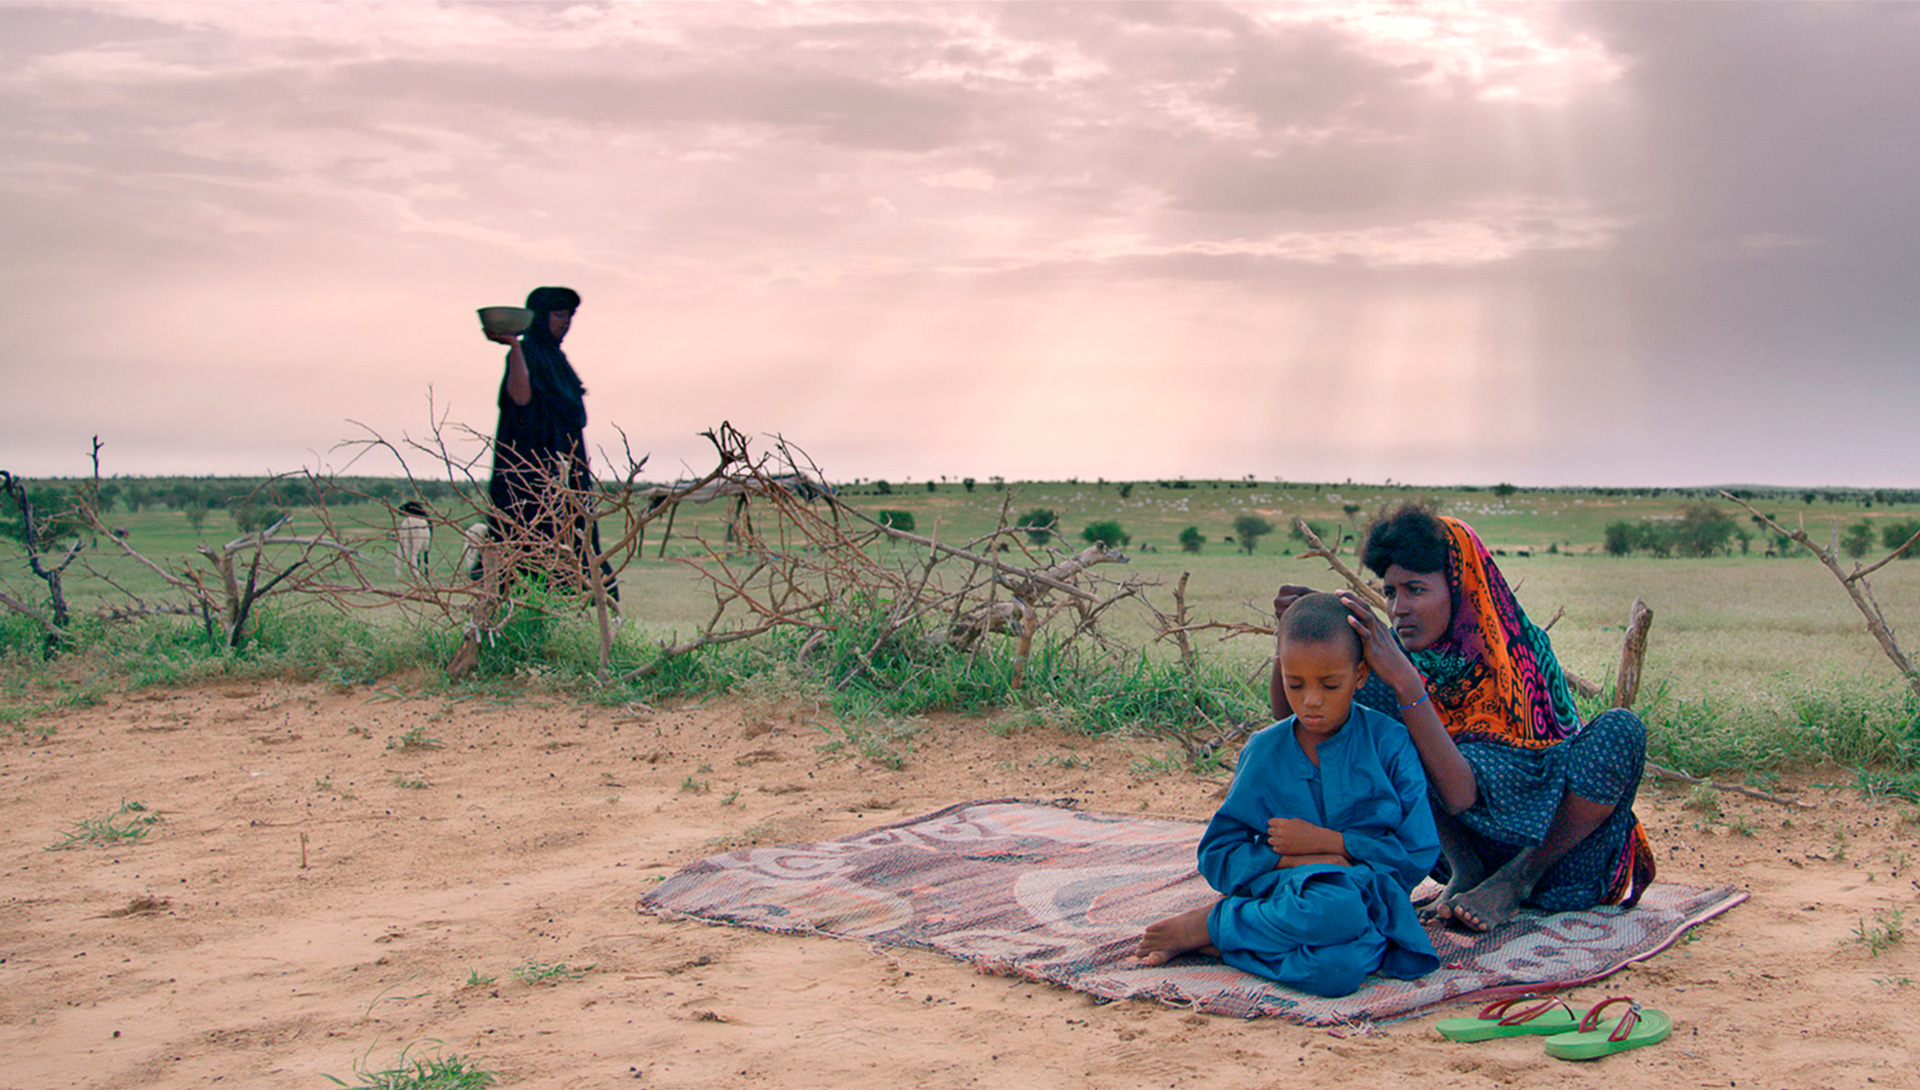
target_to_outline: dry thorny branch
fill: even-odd
[[[427,454],[458,495],[450,510],[384,508],[391,529],[349,521],[342,500],[365,500],[319,474],[298,474],[303,490],[316,499],[297,516],[318,526],[294,533],[292,516],[187,556],[155,559],[109,527],[84,489],[76,514],[117,560],[99,564],[77,540],[56,563],[30,549],[31,570],[48,581],[60,611],[52,617],[0,589],[0,605],[36,618],[52,639],[64,638],[67,624],[59,578],[73,564],[119,595],[97,611],[110,622],[170,614],[195,617],[228,647],[242,647],[262,600],[292,594],[344,610],[400,605],[465,629],[466,642],[450,668],[455,674],[474,668],[481,642],[490,640],[521,610],[551,608],[557,598],[590,605],[600,626],[600,676],[610,678],[615,610],[607,580],[590,576],[604,564],[617,576],[640,551],[648,525],[672,518],[681,503],[731,502],[725,542],[693,539],[694,555],[682,561],[709,584],[714,608],[696,635],[660,645],[651,661],[626,675],[641,676],[694,649],[745,639],[784,627],[808,632],[811,647],[834,631],[868,624],[868,610],[881,618],[853,652],[867,663],[886,641],[905,633],[975,652],[988,632],[1015,639],[1016,671],[1023,670],[1036,633],[1065,616],[1064,637],[1107,645],[1098,621],[1109,608],[1140,595],[1139,584],[1097,579],[1091,569],[1127,559],[1100,546],[1063,559],[1037,552],[1004,516],[992,534],[956,545],[896,529],[837,503],[809,459],[781,440],[772,455],[757,455],[729,424],[707,434],[716,454],[715,468],[700,478],[658,488],[638,482],[643,461],[628,454],[618,480],[587,488],[569,488],[560,465],[542,482],[539,512],[523,526],[487,516],[478,457],[460,458],[450,451],[475,433],[449,434],[439,421],[428,439],[394,444],[376,435],[354,442],[355,458],[391,454],[416,485],[406,454]],[[468,546],[457,564],[435,570],[428,556],[385,570],[416,519],[422,531],[455,533]],[[165,591],[135,591],[126,566],[144,569]],[[10,475],[3,483],[33,519],[25,494]],[[583,528],[595,524],[604,542],[596,552]]]
[[[1063,642],[1083,638],[1108,646],[1097,622],[1108,609],[1141,593],[1139,584],[1098,579],[1089,569],[1126,560],[1124,556],[1098,544],[1064,560],[1036,554],[1009,523],[1004,502],[998,526],[987,535],[955,545],[895,527],[837,502],[806,455],[779,439],[774,454],[755,458],[741,437],[729,431],[719,445],[727,473],[656,498],[664,506],[729,498],[734,502],[725,543],[696,540],[697,555],[682,561],[710,585],[715,606],[697,636],[662,648],[659,657],[626,675],[631,679],[657,671],[674,655],[783,628],[805,632],[803,658],[830,639],[842,639],[861,670],[879,673],[873,658],[893,640],[920,640],[976,654],[990,632],[1014,637],[1014,684],[1021,684],[1035,633],[1061,616],[1072,618]]]
[[[1916,695],[1920,698],[1920,669],[1900,646],[1873,593],[1868,577],[1893,560],[1920,546],[1920,531],[1916,531],[1908,540],[1871,565],[1863,566],[1856,561],[1851,572],[1842,569],[1836,546],[1821,546],[1813,541],[1803,525],[1790,531],[1730,492],[1722,490],[1722,495],[1736,503],[1778,533],[1801,545],[1815,556],[1841,584],[1865,619],[1867,629]]]

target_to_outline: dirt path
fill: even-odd
[[[989,977],[937,955],[660,921],[632,909],[649,885],[688,861],[735,846],[833,837],[975,797],[1075,796],[1085,808],[1206,816],[1216,786],[1182,774],[1135,777],[1141,747],[1033,729],[1001,736],[975,718],[931,721],[900,771],[819,750],[837,734],[759,702],[620,711],[530,695],[505,703],[276,683],[136,694],[49,720],[50,738],[0,741],[0,1089],[319,1086],[391,1064],[401,1048],[469,1056],[509,1085],[535,1087],[1246,1087],[1588,1085],[1600,1077],[1616,1088],[1920,1086],[1920,835],[1907,805],[1863,805],[1850,790],[1809,789],[1807,812],[1726,798],[1717,816],[1682,808],[1682,793],[1650,789],[1640,806],[1671,880],[1748,886],[1754,897],[1663,956],[1572,996],[1577,1006],[1623,990],[1671,1013],[1678,1025],[1670,1042],[1586,1067],[1555,1062],[1526,1040],[1455,1046],[1432,1034],[1432,1014],[1349,1037],[1273,1022],[1247,1023],[1128,1001],[1105,1006],[1057,988]],[[113,816],[124,801],[144,804],[117,821],[159,816],[142,841],[47,851],[81,821]],[[1883,933],[1899,911],[1911,936],[1875,954],[1857,936]],[[409,731],[439,748],[406,748]]]

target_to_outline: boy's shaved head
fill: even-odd
[[[1280,624],[1282,643],[1297,641],[1320,643],[1338,643],[1348,648],[1356,662],[1363,659],[1363,651],[1360,636],[1349,623],[1350,613],[1342,598],[1336,594],[1316,592],[1302,596],[1289,607],[1281,619]]]

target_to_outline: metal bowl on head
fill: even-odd
[[[534,316],[532,311],[523,307],[501,306],[490,306],[477,309],[477,313],[484,331],[490,335],[518,335],[524,332],[531,326]]]

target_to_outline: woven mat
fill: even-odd
[[[1558,988],[1594,981],[1666,949],[1690,927],[1743,902],[1746,892],[1656,883],[1636,906],[1544,915],[1529,913],[1487,934],[1467,934],[1429,925],[1443,968],[1415,982],[1373,976],[1352,996],[1332,1000],[1309,996],[1196,954],[1155,969],[1129,968],[1123,961],[1148,922],[1209,901],[1214,895],[1194,870],[1199,823],[1081,811],[1037,801],[992,800],[968,803],[830,842],[745,849],[701,860],[671,876],[639,902],[641,912],[784,933],[801,933],[941,951],[990,972],[1055,983],[1104,999],[1148,998],[1235,1017],[1275,1016],[1312,1025],[1387,1019],[1449,1001],[1519,986]]]

